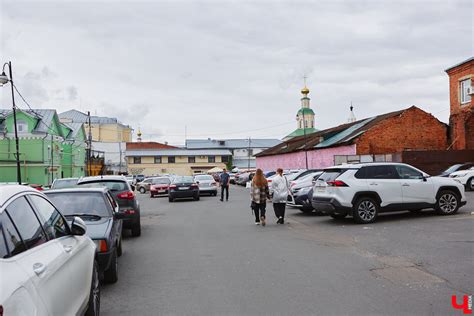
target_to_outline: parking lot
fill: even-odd
[[[267,205],[268,226],[254,226],[250,206],[248,189],[232,186],[230,201],[221,203],[217,197],[202,197],[200,201],[178,201],[170,204],[167,198],[153,198],[138,193],[142,214],[142,234],[140,238],[124,237],[123,254],[119,261],[119,280],[116,284],[104,285],[102,289],[101,312],[106,315],[230,315],[280,314],[305,315],[311,314],[332,315],[435,315],[462,314],[451,306],[451,295],[471,295],[474,289],[473,264],[474,192],[467,192],[468,203],[454,216],[438,216],[429,210],[416,214],[405,212],[381,215],[375,223],[368,225],[356,225],[351,218],[336,220],[326,216],[306,215],[295,209],[287,209],[288,219],[286,225],[276,225],[271,204]]]

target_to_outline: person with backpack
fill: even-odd
[[[283,176],[283,171],[280,167],[277,170],[277,175],[273,179],[271,187],[273,193],[272,200],[274,211],[277,218],[277,224],[284,224],[285,210],[288,195],[289,191],[288,182],[285,176]]]
[[[255,216],[255,224],[265,226],[266,222],[266,215],[265,217],[266,209],[266,200],[270,199],[268,183],[261,169],[257,169],[256,173],[251,182],[251,206],[254,212]]]

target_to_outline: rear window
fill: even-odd
[[[179,176],[175,178],[173,182],[176,183],[192,183],[194,182],[193,177],[189,176]]]
[[[348,169],[331,169],[325,171],[319,176],[318,180],[325,181],[323,182],[333,181]]]
[[[51,193],[47,194],[51,201],[56,205],[63,215],[86,214],[97,215],[102,217],[111,216],[111,212],[107,204],[108,201],[104,199],[103,194],[91,192],[66,192],[62,193],[58,192],[59,193]]]
[[[52,189],[59,189],[75,187],[77,184],[78,179],[60,179],[53,182]]]
[[[155,184],[169,184],[171,182],[169,178],[155,178],[152,183]]]
[[[94,182],[83,182],[78,184],[82,186],[93,187],[105,187],[109,189],[111,191],[128,191],[128,183],[124,181],[98,181]]]
[[[198,175],[200,176],[195,176],[195,179],[199,181],[206,180],[213,180],[215,179],[211,176],[207,175]]]

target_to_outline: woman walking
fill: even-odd
[[[277,223],[280,224],[284,224],[285,208],[288,195],[289,192],[287,179],[283,175],[283,171],[281,168],[277,168],[277,175],[273,179],[271,186],[273,194],[272,201],[275,214],[278,220]]]
[[[266,222],[265,223],[266,216],[265,218],[266,206],[266,200],[270,198],[269,192],[268,183],[261,169],[257,169],[256,173],[252,180],[251,185],[251,195],[252,209],[254,210],[255,218],[255,224],[265,226]]]

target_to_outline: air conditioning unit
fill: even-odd
[[[467,94],[470,95],[474,95],[474,87],[470,86],[472,87],[467,87]]]

